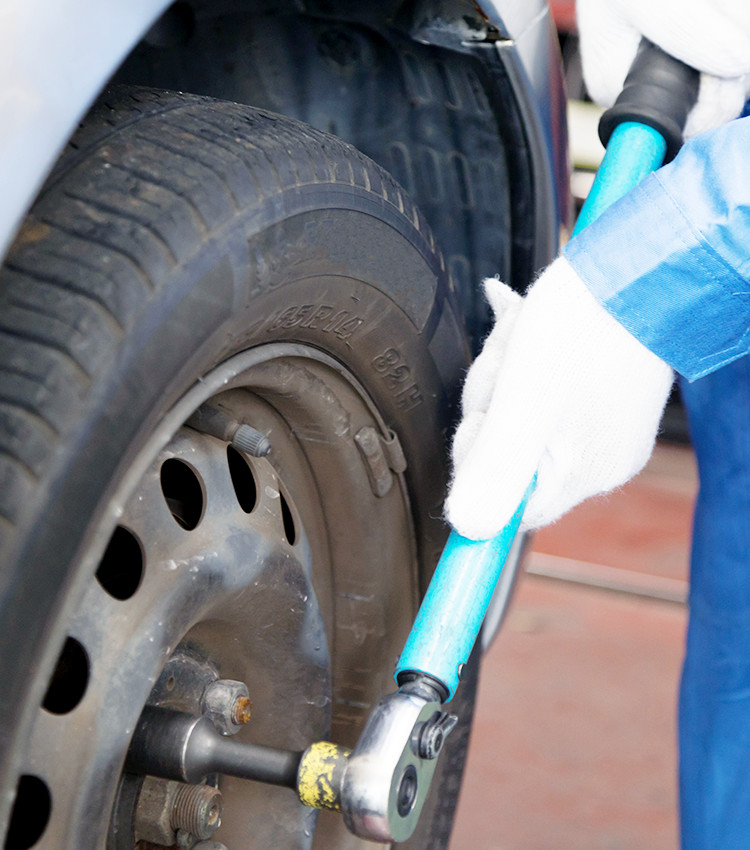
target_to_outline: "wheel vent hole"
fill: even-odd
[[[96,573],[96,578],[106,592],[116,599],[121,600],[126,600],[132,597],[139,587],[143,574],[144,565],[142,549],[138,540],[133,533],[124,527],[118,526],[112,536]]]
[[[196,472],[187,464],[177,458],[170,458],[162,464],[160,475],[162,491],[169,509],[177,523],[186,530],[192,530],[196,528],[202,518],[204,507],[204,497],[202,484]]]
[[[19,780],[5,843],[5,850],[28,850],[41,838],[47,826],[51,812],[52,802],[50,791],[46,783],[38,777],[31,775],[22,775]]]
[[[292,512],[287,500],[280,491],[280,500],[281,512],[285,536],[287,541],[290,545],[294,545],[297,538],[296,528]]]
[[[75,638],[68,637],[60,654],[43,702],[43,707],[48,711],[54,714],[61,715],[69,713],[79,704],[85,693],[89,679],[90,665],[88,656],[83,646]]]
[[[238,502],[243,511],[249,514],[255,509],[258,499],[258,492],[256,482],[252,470],[241,453],[229,445],[226,452],[231,479]]]

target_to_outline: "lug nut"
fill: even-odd
[[[246,685],[240,681],[219,679],[215,681],[205,690],[202,701],[202,712],[213,724],[217,731],[226,736],[236,734],[251,718],[253,705]]]
[[[170,819],[172,828],[178,832],[182,831],[197,839],[209,839],[220,826],[223,807],[222,795],[219,789],[208,785],[181,785],[175,795]]]
[[[136,841],[154,847],[171,846],[176,842],[184,846],[192,846],[195,840],[211,837],[220,825],[223,805],[221,793],[217,787],[203,785],[192,785],[146,776],[143,781],[134,815],[134,832]]]

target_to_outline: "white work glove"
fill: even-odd
[[[640,40],[644,36],[670,54],[701,72],[698,101],[686,120],[685,137],[689,138],[737,117],[741,113],[749,92],[750,78],[750,0],[577,0],[577,15],[584,77],[588,91],[594,101],[605,107],[611,106],[622,88],[625,77],[635,56]]]
[[[642,468],[652,451],[660,419],[672,382],[672,370],[631,335],[598,303],[564,257],[556,260],[522,298],[496,279],[485,280],[485,289],[496,316],[495,326],[467,376],[462,398],[462,419],[453,442],[454,477],[446,503],[446,517],[461,535],[474,539],[492,538],[511,518],[535,473],[539,473],[536,488],[528,503],[522,527],[536,528],[554,521],[584,499],[621,485]]]

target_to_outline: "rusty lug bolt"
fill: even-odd
[[[247,697],[240,697],[236,700],[232,714],[232,720],[235,725],[240,726],[247,724],[250,720],[252,715],[253,705],[252,701]]]
[[[202,700],[202,709],[203,713],[220,733],[225,736],[236,734],[251,718],[253,705],[249,697],[247,686],[243,683],[235,680],[219,679],[210,684],[205,690]]]
[[[207,839],[211,837],[221,824],[223,805],[221,793],[218,788],[208,785],[183,785],[178,790],[174,799],[171,815],[171,827],[178,832],[186,833],[196,839]]]

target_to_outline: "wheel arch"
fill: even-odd
[[[475,287],[478,276],[499,272],[518,288],[524,287],[535,272],[556,254],[559,227],[567,215],[567,151],[561,77],[553,43],[551,17],[544,0],[485,0],[477,4],[459,0],[395,0],[389,3],[373,3],[362,0],[308,0],[300,13],[298,3],[260,0],[229,0],[219,5],[202,0],[190,0],[197,14],[208,8],[251,11],[263,15],[291,13],[365,26],[377,32],[398,31],[419,46],[425,45],[454,60],[472,63],[482,74],[496,123],[495,132],[511,163],[511,244],[508,259],[494,257],[487,237],[474,253],[487,256],[487,269],[473,261],[458,288]],[[91,0],[40,1],[18,5],[6,18],[0,39],[4,55],[13,57],[0,68],[0,85],[6,94],[0,105],[0,123],[5,129],[0,161],[0,183],[6,188],[0,213],[0,254],[4,254],[22,218],[78,122],[109,79],[122,68],[149,29],[170,4],[167,0],[133,0],[104,4]],[[476,308],[475,335],[482,332],[486,313]],[[423,208],[426,201],[417,190],[415,199]],[[431,222],[440,243],[441,230]],[[388,91],[388,97],[405,95]]]

